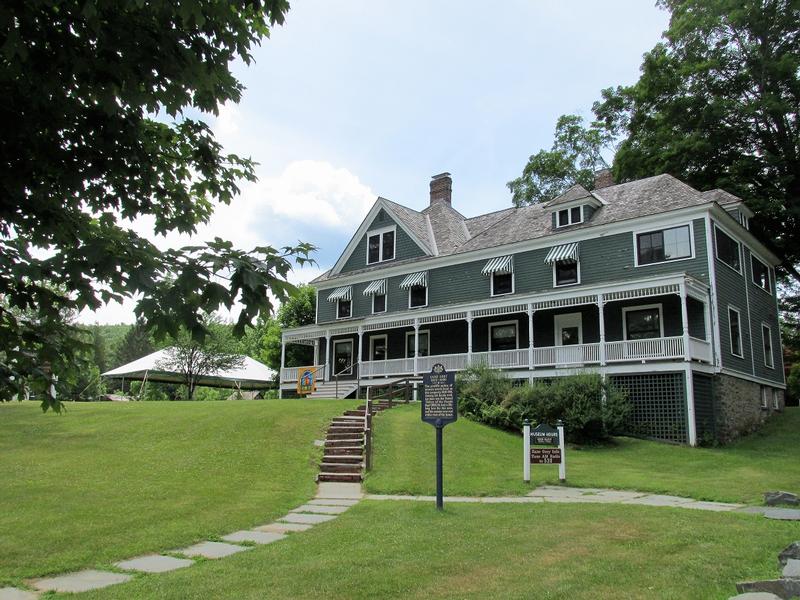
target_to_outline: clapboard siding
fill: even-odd
[[[394,260],[385,262],[389,266],[396,261],[421,257],[427,254],[411,238],[385,211],[381,210],[370,225],[368,231],[378,229],[396,224],[396,243]],[[341,272],[345,273],[367,268],[367,235],[365,234],[359,241],[353,252],[342,267]]]
[[[687,273],[704,281],[708,280],[705,231],[703,218],[693,221],[695,258],[638,267],[634,266],[634,239],[632,231],[585,240],[579,243],[581,286],[615,282],[655,275]],[[479,302],[490,298],[490,280],[481,272],[488,260],[482,259],[428,270],[428,307],[439,307],[459,303]],[[553,266],[544,262],[550,247],[515,254],[515,295],[553,291]],[[387,312],[408,311],[408,291],[399,287],[406,274],[387,279]],[[363,317],[371,314],[371,301],[361,295],[369,281],[354,285],[353,317]],[[320,305],[318,323],[335,321],[335,304],[324,301],[335,286],[319,290]],[[358,268],[362,268],[366,250],[365,246],[353,253],[363,258]],[[380,272],[374,272],[371,279],[380,279]],[[400,233],[398,228],[398,245]]]

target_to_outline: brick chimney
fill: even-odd
[[[452,185],[452,181],[450,173],[445,172],[432,177],[430,184],[430,205],[432,206],[436,203],[442,202],[448,204],[446,205],[451,206]]]
[[[594,184],[593,189],[597,190],[615,185],[611,169],[602,169],[594,172]]]

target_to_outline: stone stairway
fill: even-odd
[[[352,381],[340,381],[337,390],[336,381],[332,382],[322,382],[317,384],[315,391],[307,396],[309,398],[346,398],[356,391],[358,384]]]
[[[324,446],[324,451],[317,482],[339,482],[360,483],[363,478],[363,471],[365,464],[364,448],[366,424],[366,405],[361,405],[357,409],[345,411],[343,415],[333,419],[328,429]],[[371,406],[371,415],[389,408],[394,405],[387,401],[372,401]]]

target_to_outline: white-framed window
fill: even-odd
[[[372,294],[372,313],[374,314],[386,312],[386,294]]]
[[[337,302],[337,314],[336,318],[341,319],[350,318],[352,315],[352,301],[349,299],[338,299]]]
[[[741,255],[741,244],[736,240],[715,225],[715,250],[717,259],[725,264],[738,273],[742,274]]]
[[[514,272],[493,272],[490,278],[491,296],[499,296],[514,293]]]
[[[518,331],[518,321],[502,321],[504,322],[488,323],[489,351],[495,351],[517,349],[519,348]]]
[[[563,227],[571,225],[578,224],[583,222],[583,205],[559,210],[555,213],[556,217],[556,227]]]
[[[392,225],[381,229],[371,231],[366,234],[367,240],[367,264],[374,264],[394,259],[396,246],[396,226]]]
[[[559,287],[579,284],[581,275],[580,268],[580,261],[557,261],[553,263],[553,287]]]
[[[663,305],[659,304],[640,305],[627,307],[622,308],[624,326],[623,331],[625,340],[634,340],[658,338],[664,338]]]
[[[780,410],[780,393],[778,389],[777,388],[773,388],[772,392],[773,408],[775,410]]]
[[[410,287],[408,292],[409,296],[409,302],[408,304],[409,308],[419,308],[427,306],[428,302],[428,292],[427,285],[415,285]]]
[[[374,335],[369,337],[369,361],[380,361],[388,359],[388,334],[381,334],[379,335]]]
[[[770,388],[766,386],[761,386],[761,409],[767,409],[769,400]]]
[[[743,358],[743,351],[741,325],[741,314],[739,310],[729,305],[728,310],[730,349],[731,354],[739,358]]]
[[[751,254],[751,260],[752,282],[758,287],[771,294],[771,289],[772,291],[770,268],[757,258]]]
[[[764,365],[769,368],[774,368],[774,359],[772,345],[771,330],[770,326],[765,323],[762,323],[762,335],[764,358]]]
[[[419,356],[430,356],[430,335],[429,330],[420,330],[418,335],[419,343]],[[415,352],[414,331],[408,331],[406,335],[405,354],[406,358],[414,358]]]
[[[679,260],[690,259],[694,257],[693,233],[691,224],[683,224],[672,227],[635,233],[634,237],[635,243],[635,266],[641,266]]]
[[[583,320],[582,313],[564,313],[554,315],[554,328],[555,346],[561,346],[583,344],[582,329],[582,324]]]

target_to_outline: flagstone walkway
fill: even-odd
[[[114,563],[119,572],[95,570],[91,569],[52,577],[27,580],[28,590],[11,587],[0,588],[0,600],[35,600],[44,592],[78,592],[101,588],[129,581],[132,577],[131,573],[160,573],[188,567],[194,564],[194,558],[218,559],[251,549],[253,544],[260,545],[277,542],[294,533],[308,530],[317,524],[333,520],[363,499],[382,501],[411,501],[434,502],[436,496],[363,494],[360,483],[320,482],[316,498],[296,508],[274,522],[222,536],[222,542],[209,540],[169,552],[136,557]],[[800,510],[780,508],[745,506],[741,504],[703,501],[690,498],[641,492],[593,488],[580,488],[553,486],[540,486],[525,496],[479,497],[454,496],[445,497],[445,503],[519,503],[523,504],[546,503],[608,503],[665,507],[721,512],[739,512],[763,515],[768,518],[788,520],[800,520]]]

